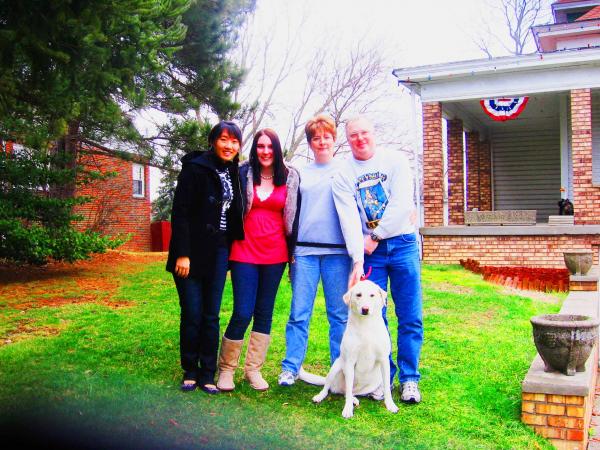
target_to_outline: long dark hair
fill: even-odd
[[[261,172],[261,166],[257,154],[257,144],[259,139],[264,135],[270,138],[273,149],[273,182],[275,186],[280,186],[286,184],[287,175],[288,171],[284,163],[282,150],[279,138],[274,130],[267,128],[257,131],[254,137],[249,156],[249,163],[253,173],[253,183],[260,186],[261,182],[260,174]]]
[[[242,147],[242,133],[240,129],[234,122],[228,121],[221,121],[213,127],[209,133],[208,138],[208,142],[211,150],[214,150],[214,144],[221,135],[224,130],[227,130],[229,135],[236,137],[240,144],[240,150]]]

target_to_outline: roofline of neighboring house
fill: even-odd
[[[598,23],[600,19],[587,19],[587,20],[565,23],[560,23],[537,25],[531,27],[532,32],[541,36],[550,35],[554,35],[569,34],[576,30],[581,33],[588,31],[598,32]]]
[[[88,145],[85,147],[81,147],[81,150],[86,153],[94,154],[107,155],[113,156],[123,160],[145,165],[167,171],[173,171],[175,170],[151,162],[151,159],[145,156],[109,148],[101,144],[85,138],[81,138],[80,142]]]
[[[600,48],[585,48],[587,49],[565,50],[541,54],[537,53],[524,55],[451,62],[447,63],[394,69],[391,73],[398,78],[398,83],[418,93],[418,86],[422,84],[452,80],[480,75],[523,72],[544,69],[556,69],[565,66],[581,65],[600,66]]]
[[[581,7],[600,5],[600,0],[595,1],[587,0],[579,0],[581,1],[561,2],[556,2],[551,5],[552,11],[553,13],[558,10],[566,10]]]
[[[578,35],[589,33],[598,33],[600,25],[600,19],[589,19],[587,20],[568,23],[563,23],[540,25],[532,26],[531,31],[534,38],[537,49],[541,52],[541,46],[540,39],[549,37],[573,34],[576,31]]]

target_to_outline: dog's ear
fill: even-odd
[[[346,305],[349,305],[351,299],[353,288],[351,288],[342,296],[343,300]]]
[[[387,292],[379,287],[378,288],[382,304],[382,307],[386,307],[387,305]]]

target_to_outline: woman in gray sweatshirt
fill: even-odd
[[[332,192],[332,181],[339,168],[339,161],[333,159],[336,130],[335,122],[329,116],[319,115],[306,122],[305,131],[308,143],[314,155],[314,162],[300,169],[300,184],[301,206],[299,218],[298,237],[294,254],[294,261],[290,267],[293,294],[289,319],[286,328],[286,356],[282,363],[282,371],[278,380],[279,385],[291,386],[297,378],[307,350],[309,326],[319,281],[323,283],[329,329],[330,359],[332,364],[339,355],[341,339],[347,322],[347,307],[341,299],[347,288],[348,278],[351,267],[351,261],[347,253],[338,216],[334,204]]]

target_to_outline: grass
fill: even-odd
[[[0,414],[3,432],[30,442],[88,447],[223,448],[377,448],[438,449],[553,448],[520,422],[520,384],[535,353],[529,320],[532,315],[559,311],[559,302],[544,301],[507,293],[457,266],[424,266],[423,277],[425,340],[421,357],[423,403],[414,407],[400,404],[397,391],[393,394],[401,409],[397,415],[390,414],[381,403],[363,399],[351,420],[342,419],[343,398],[333,395],[317,406],[310,401],[319,388],[299,383],[287,389],[275,385],[285,348],[284,333],[291,292],[286,278],[279,289],[273,324],[273,340],[263,374],[273,387],[264,393],[254,392],[242,379],[241,371],[237,372],[235,392],[211,397],[200,392],[182,393],[178,390],[181,374],[178,363],[178,331],[179,309],[174,285],[162,262],[145,263],[141,271],[118,271],[118,265],[107,265],[105,277],[115,286],[111,303],[97,286],[94,292],[104,301],[21,309],[15,303],[40,301],[46,282],[63,289],[65,298],[89,295],[89,286],[76,285],[77,274],[51,280],[22,282],[27,287],[16,300],[13,289],[0,289],[0,335],[11,341],[0,348]],[[323,298],[319,293],[312,323],[306,366],[313,372],[325,374],[329,366],[327,327]],[[231,286],[227,283],[220,320],[224,330],[232,308]],[[390,312],[390,323],[394,330],[394,316]]]

